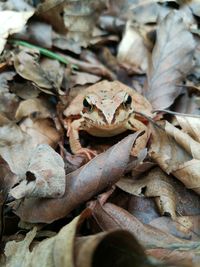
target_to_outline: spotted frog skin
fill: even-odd
[[[108,137],[117,135],[127,130],[140,131],[144,131],[143,135],[138,138],[132,152],[132,154],[136,156],[141,149],[145,147],[148,140],[149,135],[147,126],[148,122],[145,118],[132,112],[134,111],[143,113],[147,116],[152,117],[152,107],[148,100],[131,88],[118,81],[101,81],[87,88],[76,96],[65,110],[64,112],[67,131],[67,137],[68,135],[71,149],[74,154],[85,154],[88,159],[90,159],[97,154],[96,152],[87,148],[82,147],[79,140],[79,131],[85,131],[94,136],[103,137]]]

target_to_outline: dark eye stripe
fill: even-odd
[[[130,95],[126,98],[128,99],[126,100],[125,104],[130,105],[132,101],[132,99]]]
[[[90,104],[89,103],[85,97],[83,101],[83,106],[89,110],[90,112],[92,109],[92,105]]]

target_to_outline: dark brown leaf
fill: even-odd
[[[95,201],[90,203],[90,207],[93,211],[93,216],[97,223],[100,228],[104,231],[114,229],[125,229],[129,231],[134,234],[138,241],[146,248],[156,247],[167,248],[173,248],[173,244],[179,245],[180,247],[186,245],[195,244],[192,242],[187,240],[183,240],[175,237],[152,226],[144,224],[135,217],[125,210],[111,203],[107,203],[103,205],[99,201]]]

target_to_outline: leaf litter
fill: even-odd
[[[200,200],[200,171],[199,167],[200,153],[200,119],[198,115],[199,103],[199,52],[200,42],[198,30],[200,19],[200,5],[198,1],[159,1],[155,0],[129,1],[67,1],[49,0],[45,1],[7,0],[0,4],[1,21],[0,42],[0,170],[0,210],[1,266],[77,266],[81,267],[98,266],[174,266],[197,267],[199,259],[200,237]],[[147,127],[149,135],[146,146],[133,156],[132,149],[140,142],[143,131],[122,133],[109,138],[93,136],[84,131],[80,132],[81,146],[88,151],[95,151],[96,156],[90,160],[83,154],[73,154],[67,134],[69,124],[65,117],[65,111],[74,97],[91,85],[102,80],[119,81],[133,88],[146,98],[138,105],[144,105],[145,101],[157,111],[152,114],[143,107],[138,114],[135,109],[134,118]],[[82,113],[71,116],[70,120],[74,121],[80,118]],[[46,230],[53,232],[53,236],[45,237]],[[182,112],[177,114],[169,111]]]

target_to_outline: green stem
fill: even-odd
[[[68,64],[70,63],[63,57],[49,50],[32,44],[24,41],[18,40],[9,40],[9,42],[17,45],[24,46],[30,48],[38,49],[39,53],[47,57],[58,60],[58,61],[67,65]],[[78,69],[78,66],[73,64],[72,63],[72,68],[77,69]]]

